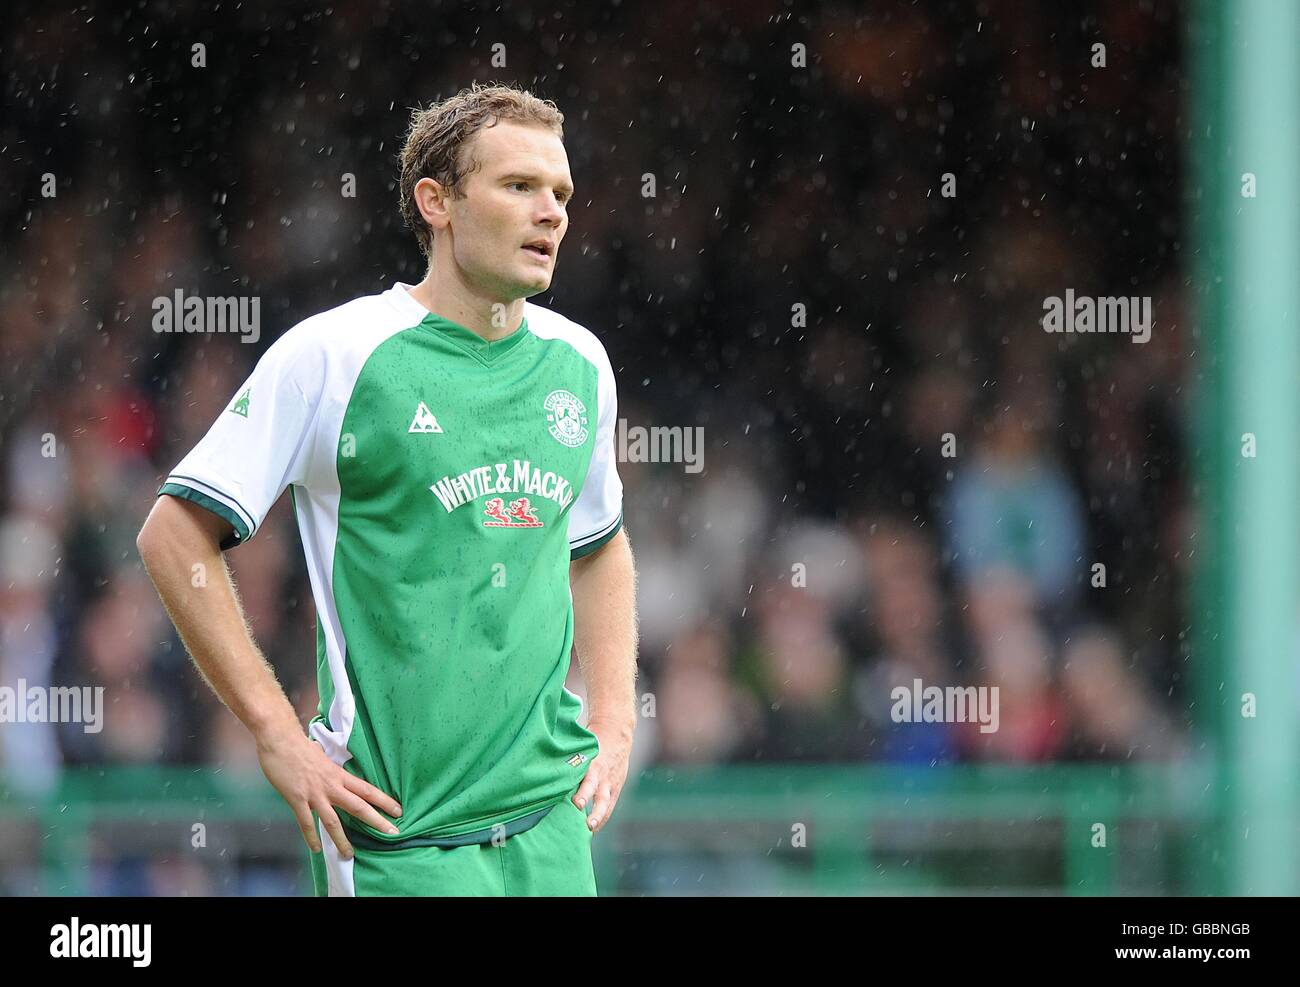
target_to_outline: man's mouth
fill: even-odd
[[[539,257],[548,258],[553,255],[554,249],[552,245],[546,241],[537,241],[524,245],[523,249]]]

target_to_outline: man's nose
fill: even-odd
[[[559,225],[565,217],[565,211],[553,194],[545,197],[543,202],[542,215],[543,220]]]

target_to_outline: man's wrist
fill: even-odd
[[[594,730],[599,727],[602,731],[631,740],[636,724],[635,714],[618,716],[593,712],[588,719],[588,728]]]
[[[245,722],[259,747],[271,747],[290,737],[303,737],[303,730],[292,707],[286,701],[259,712],[250,712]]]

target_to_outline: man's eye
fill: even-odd
[[[528,188],[528,184],[523,182],[515,182],[510,185],[511,188]]]

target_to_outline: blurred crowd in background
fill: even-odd
[[[0,131],[3,224],[0,283],[0,682],[105,687],[104,730],[13,723],[0,730],[0,774],[10,791],[48,791],[65,765],[168,764],[256,767],[251,740],[195,673],[140,565],[133,542],[161,479],[227,406],[261,351],[300,318],[422,274],[419,251],[398,218],[394,159],[409,110],[477,80],[518,82],[559,103],[577,190],[552,292],[534,299],[594,329],[611,355],[627,425],[703,427],[704,470],[673,463],[622,463],[626,525],[638,561],[643,717],[635,766],[769,761],[934,763],[1163,760],[1187,750],[1187,594],[1196,525],[1188,470],[1195,339],[1184,313],[1179,21],[1127,0],[1091,4],[1091,15],[1001,1],[887,5],[866,16],[845,5],[794,17],[782,3],[661,1],[497,12],[489,22],[460,9],[341,1],[325,12],[294,4],[205,16],[185,5],[0,15],[6,108]],[[227,555],[254,633],[306,721],[316,706],[314,609],[287,496],[254,539]],[[1040,325],[1044,297],[1077,293],[1152,296],[1152,337],[1048,335]],[[151,303],[176,291],[261,298],[262,339],[154,333]],[[1000,730],[984,735],[975,724],[893,722],[891,690],[914,683],[1000,687]],[[342,175],[356,176],[356,197],[341,195]],[[41,196],[43,174],[55,175],[57,195]]]

